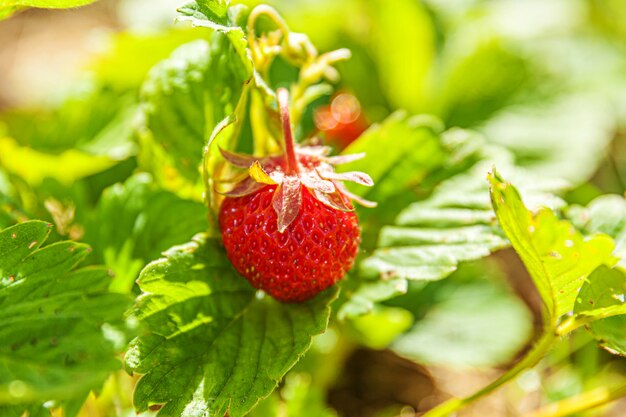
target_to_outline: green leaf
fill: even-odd
[[[126,296],[107,292],[110,277],[106,269],[100,267],[74,268],[88,255],[89,246],[68,241],[41,247],[50,232],[50,225],[40,221],[30,221],[0,231],[0,339],[3,343],[0,347],[0,404],[18,404],[23,409],[31,404],[41,404],[48,401],[71,400],[85,395],[86,391],[99,388],[110,373],[121,366],[115,355],[125,347],[125,332],[121,326],[123,314],[131,302]]]
[[[369,173],[375,184],[374,188],[350,184],[350,188],[368,200],[380,202],[376,209],[364,209],[358,213],[364,233],[363,247],[374,247],[374,240],[381,226],[391,223],[396,215],[398,207],[404,207],[430,192],[434,186],[444,179],[468,168],[478,160],[483,142],[470,132],[458,130],[443,131],[443,126],[439,120],[431,116],[423,115],[410,117],[405,112],[395,112],[379,125],[374,125],[344,151],[344,154],[366,153],[364,158],[342,166],[343,171],[359,171]]]
[[[249,11],[247,7],[242,5],[229,6],[230,2],[226,0],[195,0],[178,9],[178,20],[191,22],[193,26],[207,28],[225,36],[231,43],[234,53],[238,56],[246,71],[246,84],[255,76],[255,84],[265,86],[265,83],[256,72],[250,57],[245,31],[247,23]],[[205,198],[211,209],[215,208],[215,176],[223,178],[223,160],[217,151],[217,147],[220,146],[225,149],[235,149],[242,129],[247,110],[248,90],[244,88],[236,108],[225,112],[222,118],[214,120],[210,133],[205,137],[207,145],[204,151],[202,168],[204,183]],[[250,137],[246,146],[252,148]],[[255,138],[258,143],[261,139]]]
[[[551,210],[543,208],[535,216],[526,208],[516,188],[501,178],[495,171],[489,174],[491,200],[500,225],[529,272],[540,294],[546,308],[547,320],[554,326],[562,315],[573,310],[580,289],[588,275],[600,265],[613,265],[616,259],[611,255],[614,247],[613,240],[605,235],[597,235],[586,239],[567,221],[558,219]]]
[[[432,140],[443,143],[430,152],[419,146],[420,152],[404,148],[402,154],[395,155],[395,151],[383,152],[381,146],[394,147],[390,142],[401,132],[397,130],[389,137],[380,135],[370,140],[368,151],[375,157],[367,157],[362,166],[349,168],[368,172],[368,166],[373,166],[375,179],[388,183],[407,200],[419,200],[421,194],[434,190],[427,198],[414,202],[399,213],[390,208],[389,198],[384,199],[387,212],[374,211],[376,216],[372,221],[363,223],[364,235],[380,230],[375,250],[357,264],[357,270],[343,286],[342,297],[348,300],[339,308],[339,317],[344,318],[366,313],[377,302],[402,293],[407,287],[401,280],[438,280],[446,277],[456,270],[459,263],[485,257],[494,251],[509,245],[496,223],[489,199],[488,187],[484,179],[488,170],[495,164],[508,167],[528,192],[533,206],[541,204],[559,208],[564,203],[552,194],[564,184],[560,181],[548,180],[539,181],[512,167],[511,153],[499,147],[483,146],[479,138],[464,130],[453,129]],[[418,154],[425,162],[404,166],[399,162],[395,165],[389,164],[389,171],[409,177],[415,171],[418,184],[401,186],[402,181],[389,181],[396,177],[387,177],[379,165],[386,166],[388,154],[393,154],[400,160],[408,154]],[[386,221],[390,214],[396,217],[392,220],[378,230],[379,222]],[[439,165],[428,167],[432,160],[439,159]],[[391,126],[404,126],[399,122],[389,122]],[[366,210],[359,214],[367,220]],[[428,166],[427,172],[420,170],[422,166]],[[475,163],[480,156],[484,160]],[[407,192],[407,187],[416,193]]]
[[[394,226],[385,226],[381,229],[376,250],[359,264],[361,276],[371,279],[381,276],[404,279],[435,280],[446,277],[456,269],[459,262],[472,260],[487,256],[494,250],[507,246],[508,243],[495,224],[495,215],[489,206],[487,189],[482,178],[490,163],[480,163],[471,170],[441,183],[428,199],[411,204],[398,214]]]
[[[624,268],[626,265],[626,201],[623,196],[609,194],[598,197],[589,203],[587,207],[573,206],[568,209],[567,216],[573,223],[577,227],[587,234],[604,233],[614,238],[616,246],[613,254],[620,259],[619,265]]]
[[[469,33],[460,33],[448,40],[442,54],[441,60],[442,64],[441,75],[435,82],[435,92],[432,98],[435,113],[451,126],[472,127],[488,119],[497,111],[515,101],[515,97],[529,84],[531,73],[529,62],[516,53],[512,47],[493,37],[477,37]]]
[[[212,23],[217,27],[224,28],[224,30],[233,29],[237,28],[237,23],[233,22],[229,13],[229,5],[230,1],[226,0],[195,0],[182,6],[177,10],[180,15],[178,19],[183,19],[187,17],[193,20],[201,21],[206,20],[207,24]]]
[[[626,284],[626,274],[620,269],[611,269],[604,265],[601,265],[590,275],[581,288],[574,310],[576,315],[588,318],[603,318],[617,315],[626,314],[626,304],[625,300]]]
[[[532,316],[521,300],[513,295],[502,283],[494,279],[485,279],[487,269],[474,266],[462,268],[449,279],[439,282],[430,283],[416,294],[412,292],[404,298],[411,297],[412,303],[419,305],[425,312],[408,332],[396,340],[391,347],[396,353],[424,364],[431,364],[451,366],[494,366],[506,363],[524,346],[532,334]]]
[[[148,265],[141,274],[139,283],[144,295],[140,298],[136,313],[148,332],[135,340],[131,345],[126,358],[129,369],[143,375],[135,389],[134,404],[139,413],[156,404],[164,404],[159,415],[203,416],[228,414],[234,417],[244,416],[259,400],[271,393],[285,373],[291,368],[310,346],[312,336],[324,332],[330,313],[329,304],[336,295],[336,289],[328,290],[309,302],[298,304],[281,304],[268,297],[255,296],[255,291],[232,267],[217,239],[199,235],[190,243],[170,249],[165,258]]]
[[[143,82],[149,70],[160,61],[166,58],[179,46],[199,38],[209,38],[211,33],[202,33],[202,31],[173,28],[163,32],[147,33],[122,32],[113,36],[107,49],[102,53],[90,59],[87,69],[94,74],[100,83],[111,86],[115,89],[121,91],[138,89]],[[127,64],[132,61],[132,65]]]
[[[229,39],[233,46],[241,61],[245,66],[247,71],[251,76],[253,69],[252,61],[248,57],[247,49],[248,43],[244,30],[248,19],[248,8],[242,5],[230,6],[230,1],[226,0],[197,0],[186,4],[178,9],[178,16],[177,20],[190,22],[194,26],[207,28],[223,34]]]
[[[4,228],[16,224],[21,220],[23,221],[28,218],[23,212],[18,202],[12,197],[14,190],[3,171],[0,168],[0,228]]]
[[[95,156],[73,149],[68,150],[56,155],[47,154],[28,147],[21,146],[14,140],[10,138],[0,138],[0,164],[8,171],[22,178],[28,183],[35,186],[40,185],[44,179],[50,177],[58,179],[61,183],[69,185],[76,180],[104,170],[114,165],[116,162],[105,156]],[[65,168],[60,170],[60,165]]]
[[[220,32],[214,32],[211,41],[199,40],[184,45],[175,50],[169,58],[156,65],[150,72],[142,88],[141,98],[146,130],[143,135],[145,154],[141,155],[143,163],[155,174],[155,178],[168,189],[181,194],[181,188],[199,185],[200,171],[199,166],[202,159],[203,149],[213,130],[223,119],[234,112],[241,98],[244,85],[252,76],[249,59],[238,54],[229,38]]]
[[[16,6],[32,7],[47,8],[68,8],[77,7],[89,4],[94,2],[96,0],[2,0],[2,3],[0,3],[0,7],[7,7],[11,5]]]
[[[626,323],[626,304],[625,300],[626,288],[626,274],[619,268],[610,269],[602,264],[587,279],[581,289],[574,310],[575,316],[571,319],[575,322],[579,321],[585,323],[589,323],[587,327],[604,348],[612,352],[622,355],[626,355],[626,338],[624,334],[624,327]]]
[[[158,188],[149,175],[144,173],[132,176],[123,184],[119,183],[107,188],[103,193],[94,212],[85,224],[85,235],[84,240],[92,245],[96,262],[103,263],[114,271],[116,275],[112,283],[112,290],[129,292],[142,267],[147,263],[160,257],[162,252],[172,246],[185,243],[195,235],[208,229],[207,210],[204,204],[195,201],[185,200],[172,193]],[[102,227],[103,223],[113,225],[115,227]]]
[[[359,212],[363,235],[362,247],[373,252],[355,267],[356,272],[342,285],[344,302],[337,313],[341,319],[367,313],[372,309],[375,303],[406,292],[406,278],[429,279],[440,279],[454,271],[458,262],[488,255],[491,249],[507,244],[492,228],[494,217],[489,206],[487,192],[484,182],[485,164],[471,168],[486,153],[481,138],[468,131],[454,129],[444,132],[440,120],[429,116],[408,116],[402,112],[396,112],[381,124],[371,128],[345,150],[345,154],[365,152],[365,158],[346,165],[343,169],[350,171],[363,171],[371,175],[376,185],[372,189],[355,186],[355,190],[366,198],[380,203],[376,209],[365,209]],[[398,207],[410,206],[398,215]]]
[[[366,153],[364,158],[342,166],[342,170],[367,172],[372,178],[377,187],[352,186],[359,194],[368,199],[380,198],[384,199],[404,191],[417,184],[427,175],[430,170],[443,164],[446,157],[445,149],[439,136],[443,129],[443,125],[437,119],[427,116],[416,116],[410,117],[404,112],[395,112],[380,124],[374,125],[348,147],[342,154]],[[413,151],[420,148],[420,152]]]
[[[229,6],[230,2],[226,0],[195,0],[183,6],[178,9],[178,21],[187,21],[191,22],[193,26],[208,28],[217,32],[222,33],[230,40],[241,61],[245,66],[250,76],[253,71],[252,61],[248,58],[247,49],[247,41],[245,37],[244,29],[246,25],[248,16],[248,8],[242,5]]]
[[[357,340],[362,344],[370,348],[379,350],[388,348],[393,342],[413,325],[414,319],[413,315],[408,311],[402,308],[389,307],[380,305],[375,307],[367,314],[358,317],[354,317],[349,323],[351,331],[356,333]]]
[[[57,9],[78,7],[92,3],[96,0],[0,0],[0,19],[6,18],[19,9],[27,7],[46,8],[52,8]]]
[[[616,126],[611,105],[596,95],[579,93],[574,95],[565,95],[528,106],[518,106],[501,112],[491,119],[481,129],[489,141],[512,150],[516,156],[516,164],[528,170],[538,177],[552,178],[557,177],[564,179],[575,185],[582,183],[592,176],[599,164],[605,156],[606,150],[614,136]]]
[[[259,403],[258,407],[254,408],[249,415],[251,417],[271,417],[283,415],[289,416],[308,417],[337,417],[336,412],[328,407],[326,399],[326,393],[309,374],[302,372],[291,372],[285,377],[285,382],[280,391],[280,397],[276,392]]]
[[[0,417],[23,417],[27,413],[28,417],[48,417],[52,414],[49,409],[40,404],[32,404],[28,405],[20,405],[4,406],[0,405]]]
[[[135,153],[135,146],[132,140],[135,127],[133,121],[136,115],[137,105],[133,95],[121,93],[94,82],[81,83],[62,97],[62,101],[40,109],[16,109],[0,114],[0,127],[4,124],[5,138],[0,132],[0,163],[9,173],[19,176],[32,186],[37,186],[49,177],[68,186],[77,180],[106,170],[131,156]],[[89,113],[83,110],[89,108]]]
[[[435,57],[435,30],[431,17],[423,4],[410,0],[398,0],[391,2],[380,0],[370,0],[365,2],[370,9],[371,26],[367,29],[371,34],[368,44],[371,48],[372,55],[376,61],[382,86],[394,108],[400,108],[415,112],[423,110],[423,104],[426,93],[426,81]]]
[[[360,281],[357,277],[350,274],[342,287],[342,296],[348,298],[340,306],[337,312],[337,316],[339,320],[343,320],[347,318],[352,318],[369,313],[373,310],[376,302],[386,300],[402,294],[405,294],[407,290],[407,280],[403,278],[396,278],[373,280],[366,280]]]
[[[382,229],[379,242],[381,248],[377,249],[374,253],[360,264],[361,272],[364,276],[373,277],[381,274],[408,279],[425,280],[438,280],[450,274],[455,270],[459,262],[477,259],[487,256],[494,250],[507,246],[507,241],[499,235],[497,229],[492,225],[473,224],[473,225],[443,229],[421,227],[419,222],[402,222],[402,216],[417,208],[413,205],[404,212],[400,213],[400,224],[405,227],[386,226]]]
[[[13,14],[19,10],[20,9],[16,6],[8,6],[0,5],[0,20],[5,19],[9,17]]]

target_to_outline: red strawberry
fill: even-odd
[[[327,140],[342,149],[348,146],[362,134],[368,127],[368,122],[361,111],[361,107],[359,101],[354,95],[344,92],[337,95],[333,98],[330,105],[320,107],[315,110],[314,115],[315,126],[321,131],[325,133]]]
[[[278,95],[285,139],[285,155],[259,158],[222,151],[224,158],[235,166],[248,169],[249,175],[228,192],[220,210],[219,219],[223,242],[228,256],[237,271],[256,288],[261,289],[282,302],[300,302],[311,298],[341,279],[352,266],[357,254],[360,238],[359,225],[350,198],[366,206],[375,205],[352,194],[343,186],[342,181],[347,180],[370,186],[374,184],[367,174],[358,172],[334,173],[333,165],[352,161],[365,155],[328,156],[329,148],[317,146],[294,147],[287,105],[288,97],[286,89],[278,89]]]

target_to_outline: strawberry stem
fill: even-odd
[[[279,88],[277,91],[277,96],[280,112],[283,130],[286,156],[286,162],[285,173],[290,176],[299,172],[295,150],[295,145],[291,127],[289,111],[289,94],[286,88]]]

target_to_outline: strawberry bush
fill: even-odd
[[[626,203],[624,199],[626,102],[624,7],[620,1],[448,2],[432,0],[314,2],[195,0],[164,13],[148,2],[142,5],[153,30],[143,33],[129,24],[108,37],[107,47],[88,54],[87,62],[68,88],[44,102],[0,106],[0,416],[229,416],[233,417],[336,416],[621,416],[626,394]],[[0,24],[59,12],[25,8],[76,8],[92,1],[8,1],[0,2]],[[88,13],[96,4],[64,13]]]

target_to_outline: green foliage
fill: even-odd
[[[516,164],[525,168],[539,177],[562,178],[576,185],[584,181],[592,175],[598,164],[605,156],[606,148],[612,139],[616,121],[611,115],[611,110],[607,103],[590,94],[561,96],[530,106],[520,106],[502,111],[489,120],[482,128],[485,135],[492,142],[511,149],[516,156]],[[577,161],[576,165],[570,162]]]
[[[179,46],[197,39],[208,39],[211,35],[194,30],[176,29],[172,28],[164,32],[158,32],[146,34],[141,33],[121,32],[111,39],[107,49],[93,58],[87,65],[89,72],[103,84],[109,86],[118,91],[138,90],[150,69],[159,62],[165,59]]]
[[[516,188],[502,179],[497,173],[493,172],[489,175],[491,200],[499,223],[527,268],[540,294],[546,309],[546,319],[550,325],[554,326],[562,315],[573,310],[576,299],[586,277],[600,265],[613,265],[616,260],[611,254],[614,247],[613,241],[607,236],[599,235],[586,239],[567,221],[558,219],[550,209],[542,209],[534,216],[524,205]]]
[[[244,26],[241,13],[247,8],[240,6],[230,7],[230,2],[226,0],[196,0],[183,5],[178,10],[180,20],[189,20],[195,22],[197,26],[206,26],[218,31],[228,32],[230,30],[237,30],[237,28],[241,31],[241,27]]]
[[[408,0],[397,0],[392,3],[379,0],[370,0],[364,3],[372,10],[369,47],[378,67],[381,86],[387,93],[388,97],[394,108],[404,109],[415,112],[423,109],[423,103],[427,96],[426,90],[429,73],[435,57],[435,35],[433,29],[433,23],[425,6],[419,2]]]
[[[309,417],[335,417],[338,415],[325,404],[324,392],[314,382],[307,373],[299,373],[291,373],[285,378],[285,382],[280,391],[280,398],[276,393],[261,401],[257,407],[253,409],[249,416],[252,417],[264,417],[278,415],[282,410],[286,410],[286,415],[290,416]]]
[[[392,222],[397,213],[399,207],[404,207],[427,194],[442,180],[466,169],[475,163],[480,157],[481,139],[470,132],[459,130],[443,131],[443,126],[439,120],[430,116],[409,116],[403,112],[398,112],[385,119],[382,123],[371,127],[345,150],[343,154],[366,153],[364,158],[342,166],[342,170],[368,172],[377,186],[370,188],[349,184],[357,193],[368,200],[380,202],[377,208],[362,210],[359,215],[364,231],[363,245],[369,248],[373,247],[378,233],[381,227]],[[420,152],[413,151],[420,148]]]
[[[566,214],[575,226],[587,234],[602,233],[606,234],[614,238],[616,246],[613,254],[620,259],[619,264],[622,268],[626,267],[626,201],[622,196],[608,194],[601,196],[591,201],[587,207],[573,206],[569,207]]]
[[[87,245],[66,241],[41,247],[51,231],[51,225],[38,221],[30,221],[3,230],[0,234],[0,338],[3,342],[0,351],[0,404],[14,404],[13,410],[26,409],[48,401],[63,402],[78,399],[81,404],[88,392],[99,388],[111,372],[121,367],[115,355],[126,345],[125,327],[122,319],[124,311],[129,307],[130,299],[124,295],[111,293],[107,289],[111,278],[107,270],[101,267],[75,268],[91,250]]]
[[[360,343],[373,349],[383,349],[387,348],[413,325],[414,318],[410,312],[402,308],[389,307],[381,305],[377,305],[366,314],[356,317],[352,317],[349,323],[350,328]]]
[[[121,318],[130,301],[122,293],[138,292],[134,280],[146,263],[165,256],[143,268],[134,315],[145,326],[126,354],[127,369],[142,375],[135,392],[135,411],[165,415],[335,416],[325,400],[329,390],[341,381],[353,348],[390,349],[420,364],[490,366],[507,364],[518,351],[525,352],[509,371],[482,391],[434,410],[429,416],[443,416],[484,395],[537,363],[559,337],[583,326],[610,352],[626,355],[625,327],[626,203],[622,195],[601,196],[586,207],[569,206],[557,196],[570,185],[577,185],[575,200],[585,202],[606,191],[607,175],[614,191],[623,191],[621,161],[625,110],[623,50],[605,34],[624,35],[609,16],[624,14],[616,0],[601,7],[596,0],[568,2],[465,2],[451,6],[445,2],[326,0],[305,3],[272,0],[290,18],[285,21],[269,8],[253,9],[224,0],[196,0],[179,7],[177,20],[198,28],[146,34],[122,33],[87,66],[90,78],[49,106],[0,112],[0,225],[8,225],[31,218],[53,219],[57,226],[49,241],[71,236],[90,244],[59,242],[40,248],[50,229],[44,222],[26,222],[0,233],[0,416],[45,416],[60,405],[67,416],[77,415],[90,389],[98,391],[109,374],[120,366],[114,355],[124,350],[126,331]],[[376,123],[343,152],[367,154],[363,159],[345,165],[345,170],[369,172],[377,187],[352,191],[380,204],[375,209],[357,208],[363,236],[360,257],[346,280],[336,287],[305,304],[280,304],[250,287],[233,269],[220,244],[213,215],[220,198],[215,186],[232,179],[216,148],[253,151],[260,156],[280,150],[280,133],[273,87],[289,86],[296,133],[303,140],[316,136],[311,115],[332,91],[331,85],[358,96],[365,118]],[[544,302],[545,331],[534,345],[522,350],[531,333],[529,312],[485,261],[473,262],[511,245],[523,260]],[[597,353],[589,362],[576,338],[546,365],[560,374],[563,360],[574,357],[594,379],[581,377],[576,388],[601,386],[607,361]],[[101,399],[88,398],[89,408],[106,396],[119,409],[130,406],[131,379],[127,384],[103,389]],[[0,19],[25,6],[71,7],[88,2],[0,1]],[[326,51],[349,46],[353,61],[338,65]],[[313,336],[325,331],[329,318],[340,320],[309,350]],[[495,164],[521,191],[494,174],[484,179]],[[95,266],[75,270],[77,262],[102,263],[114,273]],[[444,126],[472,127],[485,136],[458,128],[445,130]],[[504,267],[511,282],[523,275]],[[551,390],[561,395],[577,393],[568,387]],[[541,25],[527,24],[539,12]],[[306,33],[292,33],[287,24]]]
[[[330,315],[329,302],[336,296],[336,291],[331,289],[309,302],[291,305],[279,303],[266,297],[256,297],[254,289],[236,273],[216,239],[199,235],[191,243],[173,248],[166,252],[166,257],[147,266],[140,276],[139,285],[145,293],[139,300],[136,315],[148,331],[133,342],[127,354],[126,361],[130,370],[144,375],[139,382],[135,391],[135,406],[140,412],[155,404],[165,404],[159,414],[193,416],[222,415],[226,412],[235,417],[244,415],[261,399],[270,394],[284,374],[288,371],[310,346],[312,336],[324,332]]]
[[[253,69],[253,65],[248,54],[247,49],[248,43],[245,37],[244,29],[246,25],[246,20],[248,16],[248,9],[244,6],[238,5],[230,6],[229,1],[223,0],[197,0],[186,4],[178,9],[178,20],[191,22],[192,26],[208,28],[218,33],[224,34],[230,41],[233,49],[239,58],[237,65],[242,64],[246,71],[246,81],[251,76]]]
[[[143,156],[145,162],[153,171],[157,180],[167,188],[179,193],[181,186],[193,186],[199,182],[200,174],[199,166],[202,159],[202,151],[214,127],[226,117],[234,112],[240,100],[244,85],[251,76],[249,65],[236,51],[228,37],[219,32],[214,32],[211,41],[199,40],[183,45],[174,51],[168,59],[162,61],[151,70],[141,90],[142,106],[145,120],[144,140],[154,148],[149,150],[150,153]]]
[[[68,92],[42,109],[34,108],[13,109],[2,114],[0,120],[6,127],[6,135],[15,138],[20,145],[32,147],[42,152],[54,155],[67,150],[76,149],[92,155],[105,155],[116,160],[125,159],[135,150],[132,141],[133,129],[132,121],[136,104],[133,95],[118,91],[107,84],[96,81],[83,80]],[[85,113],[85,108],[93,110]]]
[[[488,175],[491,202],[499,224],[529,272],[543,302],[544,330],[532,348],[510,369],[493,382],[468,397],[448,400],[426,413],[426,417],[438,417],[445,416],[486,395],[518,376],[525,370],[535,366],[553,346],[558,335],[566,335],[582,324],[580,318],[576,315],[560,322],[562,316],[575,310],[577,303],[584,303],[584,297],[596,297],[605,310],[619,314],[622,310],[620,306],[606,306],[607,293],[619,293],[621,288],[614,289],[615,277],[605,280],[599,279],[594,270],[606,269],[618,260],[611,255],[614,245],[613,240],[607,235],[596,235],[586,239],[567,221],[558,219],[550,209],[544,207],[534,214],[525,206],[517,189],[510,183],[503,180],[494,168]],[[586,281],[592,287],[587,287],[581,292]],[[585,317],[593,317],[593,313]]]
[[[74,181],[104,170],[112,166],[114,162],[104,156],[92,156],[76,150],[68,150],[56,155],[49,155],[27,147],[22,147],[11,138],[2,138],[0,142],[0,154],[6,156],[0,159],[0,163],[10,172],[24,179],[29,185],[40,185],[45,178],[54,177],[64,184],[69,185]],[[57,169],[60,163],[67,168],[62,171]]]
[[[368,199],[383,199],[392,197],[415,185],[426,176],[429,171],[441,165],[445,157],[445,151],[438,135],[442,129],[440,122],[436,119],[428,117],[408,117],[407,113],[397,112],[386,119],[381,124],[373,126],[343,152],[347,155],[352,154],[365,153],[365,157],[343,166],[346,171],[359,171],[366,169],[374,182],[381,185],[373,188],[356,185],[352,186],[364,197]],[[408,151],[419,147],[423,152],[415,154]],[[388,151],[383,153],[382,149]]]
[[[445,200],[449,193],[459,198],[467,194],[459,193],[455,181],[450,179],[450,187],[445,187],[446,179],[468,170],[482,157],[480,138],[470,132],[455,129],[443,132],[440,120],[425,116],[408,117],[399,111],[387,118],[382,124],[373,126],[345,150],[345,154],[364,152],[366,157],[341,167],[349,171],[367,170],[377,185],[371,189],[354,185],[355,191],[367,199],[380,202],[378,208],[362,210],[359,214],[363,230],[363,247],[377,249],[357,265],[358,273],[351,274],[342,294],[349,300],[338,311],[339,318],[353,317],[369,312],[375,303],[406,292],[406,279],[437,279],[445,277],[455,270],[459,259],[469,260],[488,255],[489,249],[504,246],[505,242],[491,230],[492,216],[486,198],[478,211],[476,205],[469,204],[467,211],[463,202]],[[450,252],[451,244],[448,240],[452,234],[456,242],[454,252]],[[466,226],[463,234],[456,236],[459,226]],[[428,195],[434,191],[430,198],[416,203],[412,203]],[[474,191],[476,181],[472,181],[468,193]],[[410,205],[399,214],[397,208]],[[397,226],[386,226],[396,219]],[[463,238],[467,245],[463,246]]]
[[[435,280],[445,277],[455,270],[458,263],[487,256],[490,252],[507,245],[506,241],[498,235],[496,229],[489,224],[471,223],[462,227],[436,228],[425,228],[423,223],[420,223],[421,215],[429,215],[413,205],[399,215],[398,226],[387,226],[382,229],[379,242],[381,248],[376,250],[371,257],[364,260],[360,265],[362,274],[370,277],[380,274],[409,279],[424,280]],[[460,208],[451,210],[458,210],[454,219],[466,219],[474,213],[463,213]],[[409,215],[413,212],[420,212],[420,216],[414,219]],[[444,208],[442,215],[452,214]],[[425,209],[432,214],[434,210],[430,207]],[[438,216],[435,221],[443,219]]]
[[[115,277],[111,285],[114,290],[127,292],[131,289],[138,274],[145,264],[160,257],[161,252],[172,246],[186,242],[199,231],[208,229],[206,206],[201,203],[183,199],[172,193],[159,188],[147,173],[133,175],[123,184],[116,184],[103,192],[96,208],[86,223],[84,240],[93,246],[95,262],[103,263],[114,271]],[[108,224],[116,227],[102,227]],[[123,235],[120,230],[126,231]]]
[[[412,358],[420,363],[435,364],[442,366],[493,366],[506,363],[522,348],[532,334],[532,326],[530,313],[522,301],[511,293],[483,264],[476,263],[463,266],[446,281],[430,283],[425,288],[413,289],[406,295],[390,303],[395,304],[408,304],[417,314],[418,319],[413,327],[394,341],[392,349],[401,355]]]
[[[467,127],[476,125],[486,120],[500,109],[514,101],[528,83],[532,73],[528,61],[496,37],[483,39],[471,34],[460,33],[450,40],[442,54],[442,60],[445,64],[436,83],[436,93],[432,99],[436,113],[451,126]]]
[[[581,320],[585,322],[591,322],[588,327],[594,336],[600,341],[601,345],[610,351],[622,355],[626,355],[626,338],[623,330],[626,323],[626,304],[624,299],[626,291],[626,275],[622,269],[610,269],[605,266],[600,266],[592,273],[582,286],[577,303],[574,308],[574,320]]]
[[[46,109],[22,109],[4,113],[0,117],[0,127],[4,124],[4,135],[0,132],[0,163],[7,172],[17,176],[34,186],[40,185],[48,177],[67,185],[77,180],[103,171],[134,154],[135,150],[132,140],[133,132],[133,120],[136,104],[132,96],[127,94],[122,95],[108,87],[94,82],[87,82],[64,97],[63,101]],[[84,108],[91,108],[90,112],[85,112]],[[58,169],[59,164],[63,166],[63,170]]]
[[[550,192],[559,188],[560,182],[538,182],[528,175],[522,175],[512,167],[511,155],[502,149],[495,147],[485,147],[478,153],[479,139],[462,130],[451,130],[442,135],[439,140],[456,150],[421,179],[421,194],[433,189],[428,198],[413,203],[398,213],[393,225],[385,225],[380,229],[376,249],[358,263],[358,275],[344,286],[344,295],[348,301],[339,309],[339,317],[344,318],[369,312],[375,303],[406,292],[406,280],[430,281],[445,278],[455,271],[459,263],[479,259],[509,245],[501,230],[495,223],[496,218],[488,198],[488,189],[484,178],[489,168],[496,164],[510,167],[523,184],[534,206],[546,205],[558,208],[564,203]],[[420,164],[404,167],[404,173],[419,172]],[[370,149],[373,155],[380,155],[385,143],[380,141],[377,148]],[[475,163],[477,157],[483,157],[482,161]],[[412,199],[420,198],[418,192]],[[398,192],[403,188],[396,185]]]
[[[15,12],[23,8],[31,7],[42,8],[71,8],[86,5],[94,2],[96,0],[0,0],[0,20],[8,17]]]

